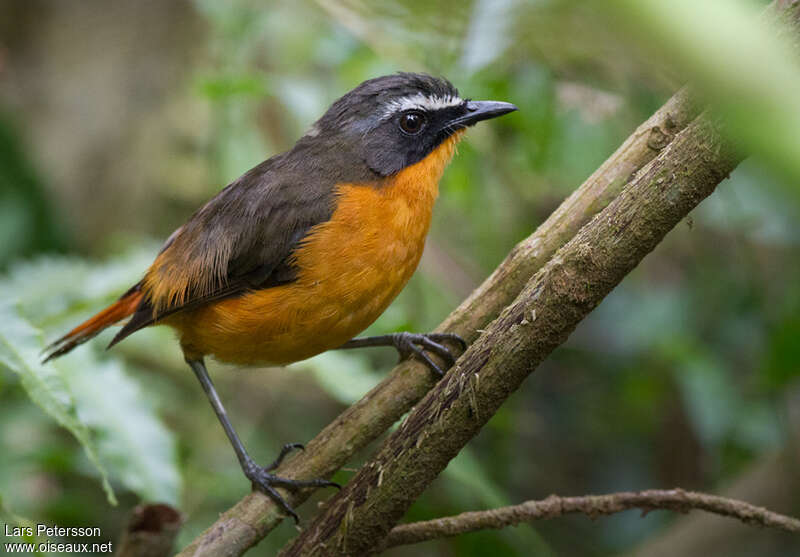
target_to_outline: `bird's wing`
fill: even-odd
[[[291,259],[292,251],[313,226],[331,219],[334,202],[334,184],[325,179],[301,180],[301,174],[281,164],[280,157],[275,157],[252,169],[219,193],[170,236],[140,284],[144,297],[137,311],[112,341],[112,345],[139,329],[173,313],[253,289],[266,288],[294,281],[295,274]]]

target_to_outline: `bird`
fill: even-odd
[[[447,79],[426,74],[401,72],[364,81],[336,101],[289,150],[260,163],[220,191],[169,236],[143,277],[109,306],[50,344],[44,351],[43,362],[64,355],[107,328],[128,319],[110,342],[109,348],[140,329],[163,324],[175,330],[185,360],[196,375],[232,445],[245,476],[297,522],[297,514],[275,488],[295,489],[339,485],[324,479],[289,479],[272,474],[287,454],[303,446],[297,442],[285,445],[274,463],[261,467],[251,458],[230,421],[205,366],[205,357],[240,366],[290,364],[329,350],[393,345],[402,358],[417,356],[439,377],[445,372],[427,353],[437,354],[449,366],[455,361],[448,343],[467,348],[463,340],[454,333],[403,333],[355,338],[376,319],[405,286],[418,265],[424,246],[441,177],[468,126],[518,110],[512,103],[464,99]]]

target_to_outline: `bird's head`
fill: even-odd
[[[475,101],[461,98],[457,89],[447,80],[423,74],[399,73],[367,80],[337,100],[311,128],[302,141],[344,145],[358,153],[370,170],[382,176],[391,175],[423,159],[444,141],[457,132],[482,120],[504,115],[517,109],[513,104],[493,101]]]

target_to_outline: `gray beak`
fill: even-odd
[[[495,101],[469,101],[466,106],[467,113],[455,119],[449,123],[450,126],[459,127],[465,127],[473,125],[480,121],[498,117],[514,111],[519,110],[516,106],[510,103]]]

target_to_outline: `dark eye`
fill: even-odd
[[[412,111],[403,114],[400,118],[399,124],[402,131],[410,135],[414,135],[420,132],[426,123],[426,117],[422,112],[416,111]]]

